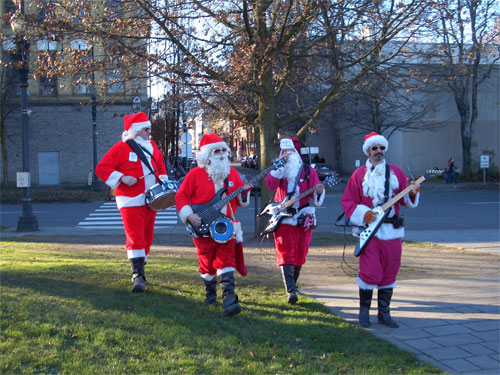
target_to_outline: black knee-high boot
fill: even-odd
[[[133,286],[132,291],[133,293],[140,292],[144,292],[146,285],[146,280],[144,267],[145,263],[145,257],[141,257],[139,258],[134,258],[130,259],[131,262]]]
[[[220,284],[223,288],[223,308],[224,316],[229,316],[237,314],[241,312],[241,307],[238,303],[238,296],[234,293],[235,287],[235,282],[233,273],[232,271],[221,274]]]
[[[300,275],[301,270],[302,266],[294,266],[293,269],[294,280],[295,284],[296,284]]]
[[[217,295],[217,279],[215,276],[212,280],[208,280],[204,279],[204,283],[206,287],[206,295],[205,304],[207,305],[211,305],[215,306],[217,302],[216,303]]]
[[[294,279],[293,265],[284,265],[280,267],[281,269],[283,280],[285,286],[287,298],[287,302],[291,304],[293,304],[297,303],[298,299],[297,295],[296,294],[296,289]]]
[[[360,287],[359,292],[360,302],[359,317],[359,321],[362,327],[370,327],[369,311],[371,304],[373,294],[373,290],[367,289],[361,289]]]
[[[390,306],[391,299],[393,294],[393,290],[394,289],[390,288],[378,289],[378,322],[392,328],[397,328],[400,326],[391,319],[390,310],[389,306]]]

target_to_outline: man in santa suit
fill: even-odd
[[[410,193],[399,200],[392,208],[387,218],[363,251],[359,257],[359,273],[357,279],[360,299],[359,322],[364,327],[370,327],[369,312],[374,288],[378,287],[378,322],[397,329],[397,323],[392,320],[389,307],[393,293],[393,289],[396,285],[396,277],[400,267],[402,251],[402,238],[404,234],[404,228],[395,215],[399,214],[401,206],[413,208],[418,206],[420,194],[418,185],[412,183]],[[386,164],[385,155],[388,149],[388,142],[386,138],[374,132],[366,135],[362,149],[369,158],[364,165],[355,170],[349,180],[341,200],[344,211],[352,224],[358,226],[365,226],[376,219],[376,213],[371,209],[382,204],[408,187],[408,181],[403,171],[396,166]],[[390,174],[388,188],[388,196],[385,198],[386,167],[389,167]]]
[[[121,141],[115,144],[105,155],[96,168],[96,175],[106,183],[111,189],[115,189],[116,202],[121,214],[125,230],[127,255],[130,260],[132,267],[133,292],[144,292],[146,284],[144,266],[147,260],[153,240],[154,226],[156,211],[150,209],[145,201],[146,193],[150,187],[157,183],[157,178],[126,142],[131,139],[141,148],[148,162],[154,171],[158,170],[158,178],[165,181],[167,178],[163,155],[154,142],[150,140],[151,124],[144,112],[124,116],[124,130]]]
[[[204,134],[200,142],[200,149],[196,156],[198,166],[190,170],[186,176],[175,196],[176,205],[181,221],[186,224],[191,224],[198,227],[202,224],[202,218],[194,212],[192,206],[206,203],[213,199],[217,192],[223,188],[227,188],[226,196],[243,186],[245,190],[220,209],[221,213],[228,218],[232,218],[232,223],[236,237],[222,243],[215,241],[210,234],[193,236],[193,241],[197,251],[200,275],[204,281],[206,292],[205,305],[216,305],[217,293],[217,276],[220,276],[220,283],[223,288],[223,311],[225,316],[237,314],[241,311],[241,307],[238,303],[238,296],[234,293],[235,287],[234,271],[237,270],[243,275],[247,274],[243,262],[242,245],[243,235],[240,223],[235,220],[234,215],[238,206],[247,206],[249,202],[248,198],[252,185],[243,183],[237,171],[229,165],[229,146],[214,133]]]
[[[288,303],[294,304],[298,301],[296,285],[302,267],[305,263],[312,235],[312,229],[316,224],[315,208],[309,204],[312,198],[314,206],[320,206],[323,202],[325,194],[324,187],[320,182],[316,171],[310,165],[304,165],[300,156],[300,141],[296,138],[285,138],[280,141],[280,158],[285,158],[287,162],[284,167],[272,171],[265,177],[265,184],[271,190],[276,190],[274,202],[281,202],[288,196],[291,200],[312,187],[316,187],[311,193],[298,201],[292,206],[297,212],[291,217],[283,219],[273,234],[275,242],[277,264],[281,271],[286,292]]]

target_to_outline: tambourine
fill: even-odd
[[[235,233],[234,228],[231,221],[224,217],[215,219],[210,226],[210,235],[216,242],[221,243],[225,243],[229,241],[235,237]]]

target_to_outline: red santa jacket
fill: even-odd
[[[188,172],[175,196],[175,200],[180,219],[183,223],[187,223],[187,219],[193,212],[191,206],[209,202],[222,187],[222,182],[215,184],[204,168],[196,167]],[[228,188],[226,195],[230,194],[237,189],[244,185],[238,173],[234,168],[230,168],[230,172],[228,178]],[[248,206],[249,200],[243,202],[240,194],[238,197],[230,201],[230,204],[233,212],[235,214],[238,206]],[[229,218],[231,215],[231,211],[228,204],[220,211]],[[248,194],[249,190],[242,194]]]
[[[145,205],[145,192],[152,186],[157,183],[156,178],[152,175],[147,176],[131,186],[125,184],[120,182],[121,177],[125,175],[131,176],[138,178],[150,173],[150,170],[141,161],[137,155],[130,147],[127,143],[120,141],[113,146],[105,155],[96,167],[96,175],[108,185],[111,189],[115,189],[116,200],[118,208]],[[166,176],[166,171],[163,155],[153,141],[149,141],[151,146],[149,147],[152,151],[153,159],[145,152],[146,157],[154,170],[159,169],[156,174],[161,177]]]
[[[352,224],[362,226],[365,224],[363,219],[366,212],[370,210],[374,207],[383,204],[383,198],[385,187],[385,162],[377,165],[371,173],[371,180],[365,177],[369,168],[371,168],[371,164],[368,160],[366,165],[362,166],[355,170],[348,182],[341,199],[341,203],[345,213],[349,217]],[[390,189],[389,197],[391,198],[407,187],[408,183],[406,176],[400,168],[390,164]],[[384,223],[377,232],[375,236],[383,240],[387,240],[404,237],[404,228],[394,229],[393,225]],[[391,217],[400,212],[401,205],[411,208],[418,206],[419,200],[419,193],[413,202],[408,195],[398,201],[392,208],[389,217]]]
[[[295,181],[289,181],[285,178],[279,178],[275,177],[276,173],[271,172],[266,177],[264,181],[269,190],[276,190],[274,198],[274,202],[280,202],[284,200],[287,195],[289,183],[294,185]],[[292,198],[297,196],[312,187],[320,183],[317,173],[311,166],[308,166],[309,170],[309,176],[307,180],[305,177],[305,168],[303,168],[298,182],[298,192],[297,190],[293,193]],[[313,191],[292,206],[297,209],[306,205],[313,199],[315,206],[320,206],[323,202],[325,195],[325,191],[320,195]],[[297,225],[297,217],[301,214],[315,214],[315,207],[304,207],[291,218],[286,218],[282,220],[282,224]]]

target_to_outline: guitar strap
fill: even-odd
[[[288,198],[291,199],[291,198],[295,192],[297,186],[303,169],[303,164],[302,164],[300,169],[296,177],[294,185],[293,190],[287,193]]]
[[[390,168],[388,163],[386,163],[385,174],[385,185],[384,196],[384,200],[383,204],[385,204],[389,199],[389,193],[390,175]]]
[[[143,151],[147,152],[151,157],[156,163],[156,161],[153,157],[150,152],[144,149],[139,145],[132,139],[131,139],[126,142],[133,151],[137,154],[139,158],[147,167],[155,177],[158,182],[158,183],[162,184],[162,182],[158,177],[151,166],[146,157]]]

